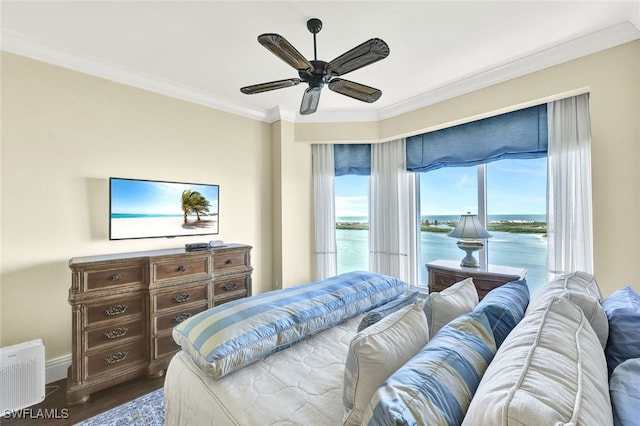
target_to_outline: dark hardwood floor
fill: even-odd
[[[47,395],[44,401],[18,413],[27,418],[13,418],[9,416],[0,417],[0,424],[4,426],[15,425],[27,425],[44,424],[56,426],[63,426],[72,425],[80,421],[84,420],[141,396],[163,386],[164,382],[164,376],[157,378],[140,377],[98,392],[94,393],[87,402],[77,405],[68,405],[66,401],[66,379],[51,383],[46,386]]]

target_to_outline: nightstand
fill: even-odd
[[[461,267],[459,261],[438,260],[425,264],[429,275],[429,292],[438,292],[450,286],[455,283],[472,276],[480,300],[491,290],[508,282],[524,279],[528,270],[525,269],[494,265],[489,265],[488,268],[473,268]]]

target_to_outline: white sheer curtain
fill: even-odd
[[[549,280],[558,275],[578,270],[593,273],[592,199],[591,166],[591,137],[588,93],[548,103],[548,128],[549,132],[548,155],[548,272]]]
[[[406,139],[371,145],[371,170],[369,196],[369,270],[393,276],[413,284],[417,283],[417,214],[415,190],[415,174],[406,171]]]
[[[335,219],[334,172],[334,152],[332,144],[312,144],[314,199],[315,243],[316,273],[318,281],[337,274]]]

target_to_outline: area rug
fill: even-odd
[[[163,387],[152,392],[100,414],[76,424],[76,426],[118,426],[133,425],[160,426],[164,425],[164,398]]]

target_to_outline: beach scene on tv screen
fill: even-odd
[[[219,187],[215,185],[124,179],[112,178],[110,192],[110,239],[119,239],[164,237],[215,234],[219,233]]]

